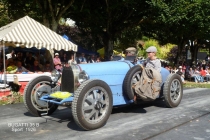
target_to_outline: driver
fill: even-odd
[[[132,47],[130,47],[126,49],[126,56],[135,56],[136,54],[136,48]]]

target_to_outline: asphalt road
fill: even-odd
[[[181,104],[176,108],[166,108],[163,101],[159,101],[143,104],[114,108],[110,117],[106,125],[99,129],[91,131],[83,131],[75,124],[71,114],[71,109],[69,108],[60,107],[52,116],[34,117],[29,114],[23,104],[19,104],[0,106],[0,140],[36,140],[40,139],[51,140],[142,140],[146,139],[155,140],[210,140],[210,89],[201,89],[197,88],[195,89],[185,89],[183,98]]]

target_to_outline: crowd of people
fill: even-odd
[[[86,57],[84,53],[82,53],[78,56],[75,57],[74,54],[71,54],[69,58],[68,59],[67,53],[66,55],[64,52],[63,57],[59,56],[63,54],[55,53],[55,57],[53,59],[53,63],[55,67],[55,69],[60,70],[62,70],[63,66],[69,66],[73,64],[81,64],[92,63],[96,63],[101,62],[101,61],[100,57],[98,57],[94,55],[93,55]]]
[[[85,56],[84,52],[80,54],[70,53],[66,53],[61,51],[54,54],[54,58],[52,60],[52,57],[47,59],[45,54],[28,52],[27,52],[24,56],[22,52],[17,52],[16,54],[13,50],[12,52],[6,55],[6,65],[5,63],[6,68],[10,66],[16,66],[17,70],[16,73],[20,73],[25,72],[30,73],[34,73],[51,72],[54,68],[61,71],[63,66],[69,66],[73,64],[77,64],[96,63],[101,62],[101,58],[95,55]],[[180,62],[178,66],[172,67],[164,63],[162,66],[169,70],[170,73],[176,73],[180,75],[183,82],[184,84],[186,80],[191,81],[193,81],[197,83],[208,82],[210,82],[210,61],[206,61],[205,60],[201,61],[197,61],[199,62],[197,64],[193,63],[192,65],[188,65],[188,63],[182,62]],[[0,71],[4,70],[3,60],[1,56],[0,63]],[[131,52],[133,51],[129,51],[127,52]]]
[[[46,57],[46,54],[38,52],[37,53],[27,52],[26,53],[20,52],[16,52],[12,50],[10,53],[6,54],[5,60],[5,64],[6,70],[8,73],[7,69],[9,66],[14,67],[18,68],[17,69],[16,73],[21,73],[25,72],[30,73],[34,73],[51,72],[54,68],[58,70],[62,70],[62,67],[65,66],[74,64],[78,64],[93,63],[101,62],[101,58],[94,55],[91,55],[86,57],[84,53],[79,54],[75,54],[71,52],[67,52],[61,51],[57,52],[54,54],[54,58],[50,57]],[[3,58],[3,55],[0,60],[0,71],[1,73],[4,69]]]
[[[51,72],[52,70],[51,66],[50,65],[50,61],[45,58],[43,54],[37,53],[28,52],[24,54],[22,52],[18,52],[16,53],[13,51],[9,52],[11,53],[6,54],[5,60],[5,64],[6,70],[8,73],[8,68],[11,67],[16,68],[16,72],[14,73],[23,73],[21,72],[34,73]],[[0,71],[2,71],[4,70],[3,57],[1,57],[0,62]]]
[[[165,68],[167,68],[170,72],[171,73],[176,73],[180,75],[183,82],[184,84],[186,80],[191,81],[193,81],[197,83],[210,82],[210,62],[205,60],[201,60],[203,61],[198,61],[198,63],[197,64],[193,63],[192,65],[187,65],[189,64],[180,62],[178,67],[174,66],[176,67],[165,66]]]

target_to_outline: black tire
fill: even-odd
[[[91,79],[93,80],[88,80],[86,81],[81,85],[79,87],[75,92],[74,97],[72,104],[72,111],[73,117],[75,121],[82,129],[87,130],[93,130],[101,127],[105,125],[110,115],[112,110],[113,100],[112,93],[110,87],[103,81],[95,79]]]
[[[133,84],[134,84],[138,81],[140,80],[141,75],[142,71],[142,67],[139,65],[135,65],[137,66],[133,66],[127,73],[124,79],[123,84],[123,94],[127,97],[129,98],[127,99],[133,100],[134,98],[134,94],[135,92],[133,88],[132,89]]]
[[[44,93],[40,93],[43,94],[39,97],[36,96],[38,96],[36,92],[35,94],[36,89],[39,89],[35,87],[37,86],[38,87],[44,86],[42,87],[47,86],[45,87],[50,86],[45,84],[45,83],[49,83],[51,82],[51,78],[48,76],[39,76],[30,81],[27,85],[24,91],[24,93],[23,100],[25,105],[27,109],[32,115],[37,116],[37,117],[42,115],[42,113],[47,113],[47,103],[43,101],[40,101],[37,99],[44,95],[47,95]],[[48,114],[45,115],[51,115],[58,107],[58,105],[50,103],[48,105]],[[38,105],[41,104],[40,103],[44,105],[42,106]]]
[[[165,101],[166,106],[171,108],[176,107],[180,104],[183,94],[183,86],[182,81],[179,75],[177,74],[170,74],[167,78],[167,79],[164,84],[163,91],[163,93]]]

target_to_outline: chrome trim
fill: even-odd
[[[71,66],[74,76],[74,92],[78,87],[79,86],[78,77],[79,73],[82,71],[80,67],[78,66],[80,65],[72,64]]]

